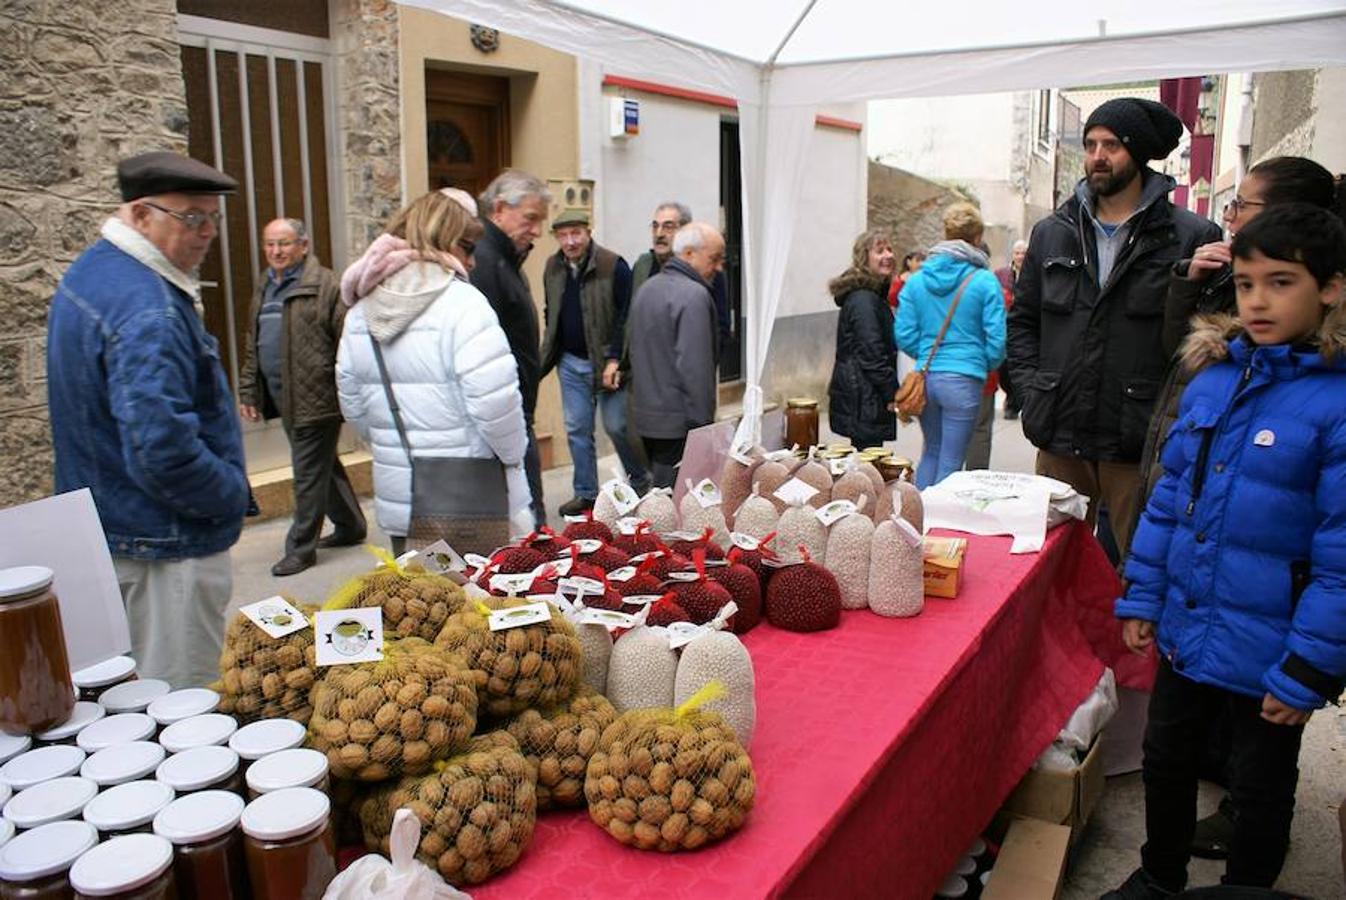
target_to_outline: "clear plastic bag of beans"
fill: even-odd
[[[403,774],[422,774],[460,747],[476,729],[478,703],[474,674],[450,653],[414,637],[387,644],[383,661],[330,667],[313,689],[314,714],[309,724],[309,744],[327,755],[333,776],[364,781],[380,781]]]
[[[585,806],[584,781],[588,763],[604,730],[616,720],[617,712],[607,698],[593,690],[583,689],[565,704],[546,710],[528,709],[507,723],[505,730],[516,739],[529,762],[536,766],[538,775],[537,796],[539,810]]]

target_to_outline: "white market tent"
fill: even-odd
[[[1346,0],[1123,0],[1100,6],[1073,0],[978,0],[929,4],[847,0],[400,0],[596,61],[618,74],[735,97],[739,106],[742,155],[746,345],[745,381],[759,384],[783,285],[816,110],[820,104],[915,96],[935,96],[1123,82],[1227,72],[1269,71],[1346,64]]]

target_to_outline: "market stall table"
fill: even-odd
[[[789,633],[764,624],[745,636],[757,677],[757,731],[750,749],[758,779],[757,804],[740,832],[699,852],[666,855],[623,847],[594,825],[584,811],[542,814],[530,847],[514,868],[470,890],[475,898],[605,897],[845,897],[928,898],[1027,769],[1097,682],[1104,664],[1119,659],[1120,643],[1110,608],[1120,586],[1103,552],[1083,522],[1055,528],[1039,554],[1010,556],[1010,538],[970,536],[962,592],[956,600],[927,599],[924,613],[912,619],[885,619],[866,611],[844,613],[838,629],[812,634]]]

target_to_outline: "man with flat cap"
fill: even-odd
[[[214,680],[231,586],[229,548],[237,541],[249,500],[239,423],[216,341],[203,326],[197,270],[217,234],[222,194],[236,190],[237,182],[207,165],[171,152],[151,152],[123,160],[117,167],[122,204],[102,227],[100,239],[80,255],[61,280],[49,310],[47,349],[50,415],[55,453],[55,485],[58,492],[90,488],[101,519],[124,598],[139,675],[165,679],[175,687],[194,687]]]
[[[1022,403],[1021,420],[1026,437],[1038,448],[1037,473],[1064,481],[1089,498],[1089,522],[1095,523],[1100,504],[1105,507],[1122,559],[1141,508],[1139,462],[1151,411],[1168,366],[1161,339],[1167,285],[1174,262],[1190,257],[1198,246],[1220,238],[1219,227],[1168,201],[1175,180],[1146,166],[1149,160],[1164,160],[1176,147],[1184,131],[1179,119],[1159,103],[1135,97],[1107,100],[1088,117],[1083,132],[1085,172],[1072,197],[1035,226],[1014,289],[1014,304],[1008,320],[1008,355],[1013,383]]]

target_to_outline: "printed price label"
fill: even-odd
[[[462,571],[466,569],[468,564],[464,558],[460,555],[445,541],[441,539],[420,550],[419,554],[427,570],[439,574],[450,571]]]
[[[798,478],[791,478],[777,489],[773,495],[790,505],[802,505],[806,503],[819,493],[818,489]]]
[[[533,572],[526,573],[504,574],[492,575],[489,581],[492,590],[499,591],[511,596],[517,596],[523,594],[537,578]]]
[[[760,541],[756,538],[749,535],[737,532],[732,532],[730,537],[733,545],[745,550],[754,551],[760,547]]]
[[[630,580],[636,576],[637,572],[637,568],[633,566],[624,566],[608,573],[607,575],[609,582],[625,582]]]
[[[625,516],[637,507],[641,499],[630,485],[617,479],[613,479],[603,485],[602,489],[609,497],[613,503],[619,516]]]
[[[321,667],[383,660],[384,641],[383,614],[381,607],[323,611],[315,613],[315,633],[316,665]]]
[[[616,611],[588,607],[580,612],[576,620],[576,624],[596,624],[611,628],[632,628],[639,624],[635,616]]]
[[[623,598],[623,604],[635,606],[648,606],[660,599],[662,595],[656,594],[644,594],[642,595],[631,595]]]
[[[558,583],[558,588],[561,592],[593,595],[601,595],[604,591],[604,584],[594,579],[577,576],[560,579]]]
[[[722,495],[720,489],[711,479],[707,478],[693,486],[692,493],[696,500],[702,508],[709,508],[722,504]]]
[[[547,602],[536,602],[520,606],[492,611],[488,618],[489,630],[493,632],[549,621],[551,617],[550,607]]]
[[[815,515],[824,527],[829,527],[840,519],[857,512],[858,508],[856,504],[847,500],[838,500],[826,504],[822,507],[815,511]]]
[[[531,574],[535,578],[549,579],[562,577],[570,573],[573,563],[569,556],[550,561],[535,567]]]
[[[701,577],[695,572],[669,572],[666,577],[667,581],[672,582],[695,582]]]
[[[308,627],[310,623],[303,613],[282,597],[274,596],[243,607],[239,611],[273,639],[278,639]]]

